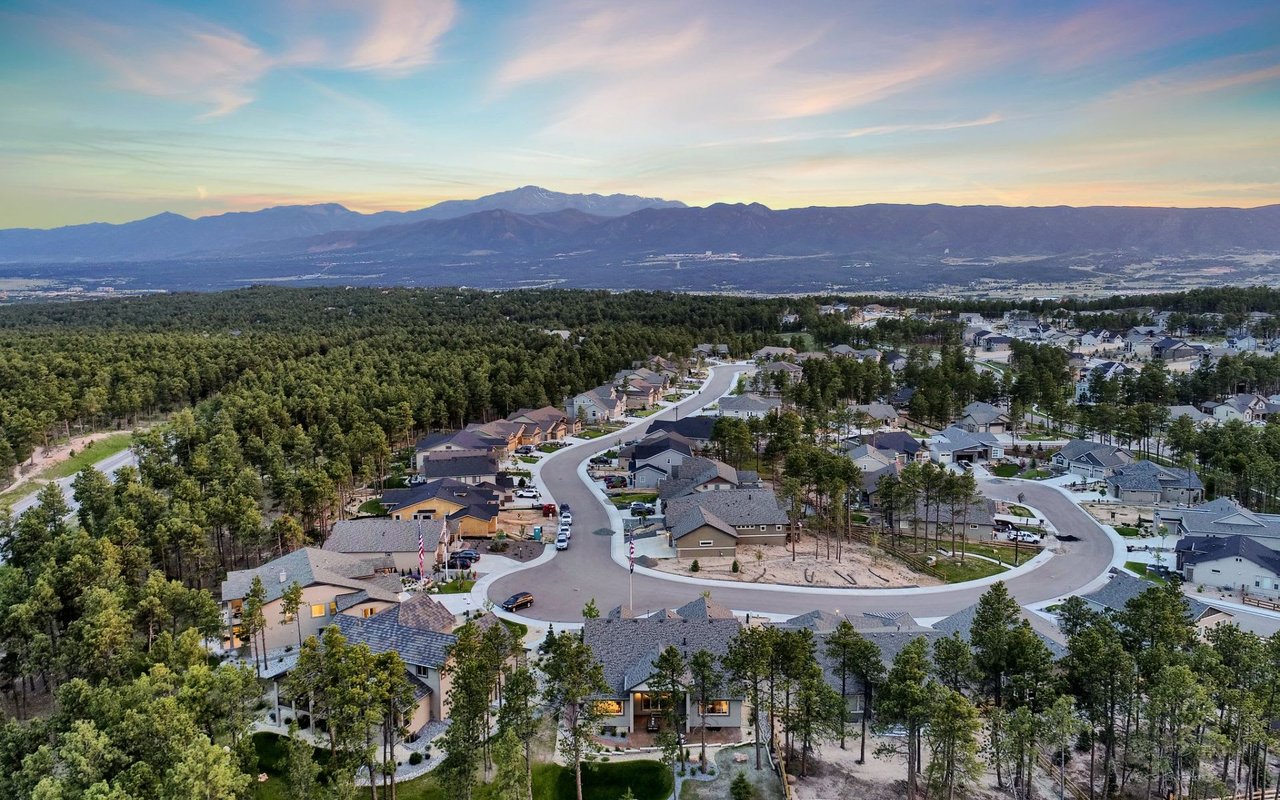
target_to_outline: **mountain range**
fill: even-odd
[[[1280,205],[1252,208],[1046,207],[874,205],[773,210],[759,204],[715,204],[701,208],[649,197],[561,194],[534,186],[467,201],[450,201],[415,211],[362,214],[337,205],[289,206],[192,219],[168,213],[121,225],[93,224],[46,230],[0,230],[0,277],[108,283],[134,288],[211,289],[261,281],[476,285],[500,288],[522,285],[781,292],[857,287],[890,290],[1090,281],[1098,287],[1180,286],[1184,277],[1211,283],[1274,281],[1280,257]]]

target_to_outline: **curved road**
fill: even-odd
[[[607,511],[578,474],[578,467],[593,454],[624,439],[636,437],[648,420],[615,435],[565,448],[543,460],[541,480],[556,502],[569,503],[574,512],[574,534],[571,547],[542,564],[498,578],[489,588],[489,596],[495,603],[522,589],[534,592],[538,602],[521,614],[539,620],[577,621],[586,602],[593,599],[602,610],[628,602],[628,577],[626,568],[614,562],[610,556],[611,537],[592,533],[610,527]],[[833,612],[904,610],[918,618],[942,617],[975,603],[986,586],[869,596],[868,590],[845,592],[768,591],[732,586],[703,587],[639,574],[634,575],[634,605],[639,612],[683,604],[710,587],[717,601],[731,608],[760,612],[798,614],[819,608]],[[1039,568],[1006,581],[1009,588],[1023,605],[1059,597],[1089,584],[1106,571],[1113,559],[1113,543],[1086,513],[1053,488],[1026,482],[1011,483],[995,479],[982,484],[984,495],[1014,501],[1023,492],[1026,502],[1042,511],[1062,533],[1077,536],[1079,541],[1062,544],[1063,551]],[[707,387],[681,403],[648,419],[670,419],[696,410],[730,390],[745,365],[715,367]]]

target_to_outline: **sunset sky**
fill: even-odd
[[[166,210],[195,215],[296,203],[338,202],[358,210],[406,209],[535,183],[559,191],[627,192],[691,202],[758,201],[774,207],[892,203],[1249,206],[1280,203],[1280,2],[1183,2],[848,2],[453,2],[449,0],[309,0],[149,3],[119,0],[72,3],[11,1],[0,5],[0,228],[131,220]]]

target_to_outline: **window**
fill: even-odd
[[[728,700],[710,700],[703,704],[700,710],[701,714],[707,716],[725,716],[729,714],[729,706],[730,704]]]
[[[714,546],[714,540],[699,540],[699,547],[710,547]]]
[[[665,697],[659,694],[644,692],[635,694],[636,704],[640,711],[651,712],[662,711],[665,706]]]
[[[596,701],[595,708],[598,714],[605,716],[620,716],[623,712],[623,704],[621,700],[611,699],[607,700]]]
[[[432,669],[426,665],[414,664],[414,675],[426,677],[430,675]]]
[[[761,531],[767,531],[767,525],[760,525],[759,527]]]
[[[781,525],[776,525],[775,528],[777,531],[781,531],[783,530],[783,526]]]
[[[363,617],[366,618],[372,617],[376,613],[377,609],[371,607],[367,607],[362,610]]]
[[[337,605],[336,600],[329,602],[329,612],[332,616],[337,614]]]
[[[325,616],[325,606],[322,604],[311,604],[310,609],[312,618],[319,618]]]

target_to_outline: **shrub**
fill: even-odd
[[[731,566],[731,572],[736,574],[740,572],[740,565],[737,559],[734,559]]]
[[[415,751],[410,754],[409,759],[409,764],[413,766],[421,764],[423,760],[423,755],[419,752]]]
[[[753,800],[754,796],[754,788],[748,780],[744,772],[738,772],[730,784],[730,795],[733,800]]]
[[[700,570],[700,566],[698,560],[694,559],[691,564],[689,568],[691,572],[697,572]]]

